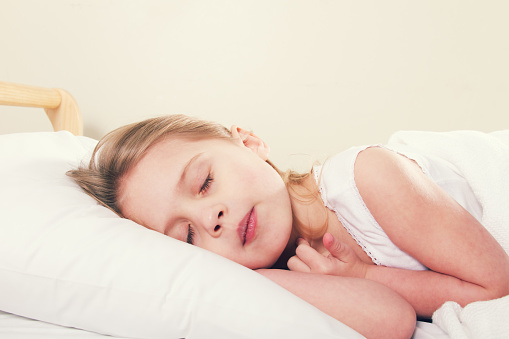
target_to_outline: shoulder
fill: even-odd
[[[420,232],[431,224],[438,224],[441,220],[434,220],[442,213],[446,213],[451,204],[450,200],[442,190],[425,175],[421,169],[413,160],[387,149],[381,148],[369,148],[359,154],[355,166],[355,181],[358,191],[370,213],[393,242],[399,247],[416,258],[418,257],[408,252],[410,239],[408,235],[414,232]]]
[[[424,202],[433,196],[430,191],[434,186],[416,163],[408,158],[385,148],[374,147],[367,149],[359,154],[355,163],[354,174],[355,183],[359,192],[367,207],[383,229],[387,232],[389,227],[394,227],[396,219],[401,218],[405,215],[419,211],[425,206]]]
[[[368,188],[374,189],[387,187],[396,188],[393,185],[398,182],[405,183],[412,183],[416,180],[419,181],[424,175],[421,169],[416,162],[400,154],[382,147],[369,147],[359,153],[356,159],[354,167],[354,173],[355,181],[359,189]]]
[[[321,182],[325,187],[327,191],[331,190],[340,192],[344,190],[349,190],[351,179],[355,179],[357,185],[359,180],[370,179],[387,175],[393,175],[400,171],[407,170],[421,170],[414,160],[411,160],[405,156],[393,151],[379,145],[368,145],[364,146],[353,147],[345,151],[341,152],[330,158],[324,164],[320,173]]]
[[[415,161],[408,158],[404,155],[398,153],[392,150],[383,147],[377,146],[373,146],[365,149],[358,153],[355,163],[355,168],[362,168],[368,166],[376,166],[381,170],[388,168],[393,169],[396,167],[405,167],[410,166],[413,168],[419,168]]]
[[[370,156],[364,158],[364,154],[368,154],[371,153],[371,149],[375,149],[378,147],[367,145],[362,146],[358,146],[347,149],[330,157],[324,162],[322,166],[314,167],[314,172],[316,175],[322,195],[327,200],[332,197],[340,198],[351,194],[354,187],[352,184],[354,177],[354,167],[358,167],[357,160],[361,153],[363,159],[365,158],[373,160]]]

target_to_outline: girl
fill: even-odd
[[[164,234],[209,250],[258,271],[309,302],[367,336],[397,335],[410,337],[415,323],[415,314],[400,297],[381,284],[394,290],[411,304],[419,316],[428,317],[445,301],[454,300],[463,305],[473,301],[492,299],[509,294],[509,257],[498,243],[474,217],[423,172],[417,161],[381,147],[374,147],[350,150],[327,161],[323,167],[306,174],[281,173],[268,160],[269,147],[254,134],[236,127],[229,130],[220,125],[178,115],[151,119],[115,130],[103,138],[96,147],[89,166],[69,173],[83,189],[120,215]],[[462,180],[455,180],[461,190],[468,186]],[[266,269],[288,267],[291,271]]]

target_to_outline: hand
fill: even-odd
[[[325,247],[330,253],[327,255],[323,255],[318,252],[304,239],[299,239],[296,251],[296,255],[290,258],[287,264],[289,269],[294,271],[352,277],[365,278],[368,265],[361,261],[361,260],[349,246],[335,239],[330,233],[326,233],[323,237],[323,243]]]

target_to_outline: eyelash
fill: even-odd
[[[208,175],[200,189],[200,193],[204,193],[209,189],[212,182],[213,182],[213,178],[211,174],[208,174]]]
[[[194,231],[191,226],[192,225],[188,225],[188,229],[187,242],[188,243],[192,245],[194,240],[192,239],[194,239],[194,235],[195,235]]]
[[[200,193],[204,193],[209,189],[212,182],[213,182],[213,178],[211,174],[208,174],[207,177],[202,185],[200,189]],[[191,226],[192,225],[188,225],[188,233],[187,237],[186,242],[190,244],[193,244],[194,240],[194,237],[195,233]]]

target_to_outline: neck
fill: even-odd
[[[299,236],[299,234],[293,228],[288,242],[283,252],[276,262],[271,268],[276,269],[283,269],[287,270],[288,269],[287,264],[288,260],[293,256],[295,255],[296,249],[296,242]]]
[[[295,254],[296,248],[296,241],[300,236],[311,242],[315,238],[312,234],[316,234],[320,239],[323,235],[323,231],[327,218],[327,214],[326,209],[320,197],[319,191],[313,175],[309,175],[298,184],[292,184],[288,187],[291,202],[293,219],[292,231],[288,242],[283,252],[273,267],[274,268],[287,269],[287,261]]]

